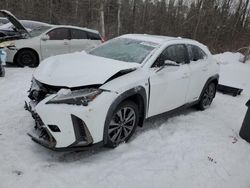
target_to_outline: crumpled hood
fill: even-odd
[[[35,71],[34,74],[35,79],[42,83],[53,86],[69,87],[69,88],[85,86],[90,85],[103,84],[111,77],[120,71],[138,67],[141,65],[137,63],[124,62],[91,55],[84,52],[78,52],[76,53],[68,54],[51,57],[43,61]]]

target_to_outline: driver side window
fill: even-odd
[[[187,56],[186,47],[182,44],[175,44],[177,45],[172,45],[166,48],[162,53],[157,59],[155,64],[153,65],[157,67],[163,66],[165,61],[168,60],[175,62],[178,64],[185,64],[187,61]]]
[[[48,33],[46,34],[49,36],[50,40],[68,40],[69,38],[69,29],[65,28],[57,28],[59,29],[55,29],[51,31]]]

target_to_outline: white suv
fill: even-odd
[[[137,126],[143,126],[144,120],[159,114],[192,105],[197,105],[202,111],[210,106],[215,96],[219,77],[219,66],[213,58],[207,47],[193,40],[160,36],[129,34],[111,40],[94,49],[87,53],[83,52],[57,56],[49,58],[42,62],[36,70],[33,78],[29,96],[31,100],[25,107],[31,112],[36,122],[36,134],[29,133],[33,140],[53,150],[68,149],[73,150],[86,149],[99,143],[108,147],[114,147],[130,138],[134,132]]]

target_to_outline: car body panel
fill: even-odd
[[[4,48],[7,54],[7,60],[5,60],[9,63],[13,63],[15,56],[19,50],[25,49],[29,49],[34,50],[37,54],[40,60],[42,59],[40,51],[40,41],[39,37],[32,37],[34,38],[25,39],[15,40],[15,46],[11,47]]]
[[[45,104],[56,95],[52,95],[39,103],[35,108],[36,111],[44,122],[45,126],[49,129],[48,125],[56,125],[60,128],[61,132],[59,133],[51,132],[51,133],[57,141],[56,148],[66,147],[70,146],[76,140],[73,126],[71,118],[71,113],[78,117],[82,119],[88,127],[90,133],[93,138],[95,144],[102,141],[103,135],[103,126],[105,122],[108,109],[110,105],[113,101],[118,95],[114,92],[110,92],[106,91],[108,92],[103,92],[103,94],[97,97],[95,101],[92,101],[87,107],[73,105],[61,104],[60,105],[54,104]]]
[[[49,32],[54,29],[65,28],[73,29],[77,29],[85,31],[92,31],[92,30],[85,28],[81,28],[73,26],[50,26],[52,27],[40,35],[36,37],[32,37],[24,39],[20,39],[15,41],[15,47],[10,48],[6,48],[6,51],[8,55],[7,60],[7,62],[12,63],[14,63],[14,59],[17,52],[25,48],[31,49],[35,51],[38,54],[40,62],[45,59],[51,56],[63,54],[65,54],[78,51],[79,52],[83,50],[89,50],[101,44],[101,40],[80,40],[80,42],[76,40],[49,40],[43,41],[42,38],[43,37]],[[98,33],[97,31],[93,31],[94,33]],[[76,41],[78,42],[73,42]],[[81,43],[82,45],[79,44]]]
[[[46,59],[45,61],[41,63],[34,73],[34,77],[39,81],[46,84],[55,86],[70,87],[68,88],[90,85],[102,84],[111,77],[115,74],[122,70],[124,70],[139,67],[140,65],[136,63],[127,63],[119,61],[108,59],[90,55],[84,52],[78,52],[64,55],[60,55]],[[102,70],[102,74],[93,74],[98,70]]]
[[[52,56],[63,54],[67,54],[70,53],[70,41],[66,39],[64,40],[49,40],[45,41],[41,40],[40,42],[41,46],[40,52],[41,50],[41,56],[42,60]]]
[[[157,73],[157,68],[152,68],[150,72],[150,84],[151,88],[149,104],[149,112],[148,117],[163,113],[181,106],[187,102],[186,100],[186,96],[188,88],[190,81],[189,76],[190,78],[190,72],[189,68],[187,64],[183,64],[185,65],[181,65],[178,67],[166,67],[162,70],[158,72]]]

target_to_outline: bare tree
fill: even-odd
[[[119,37],[121,30],[121,12],[122,0],[117,0],[118,5],[117,18],[117,34]]]
[[[243,47],[249,46],[250,38],[250,0],[193,0],[189,1],[185,0],[71,0],[4,0],[0,0],[1,9],[7,9],[21,19],[27,19],[48,22],[54,24],[67,24],[87,27],[99,30],[102,35],[109,39],[124,33],[135,33],[133,32],[174,36],[179,36],[196,39],[205,44],[215,53],[226,51],[235,51]]]
[[[104,8],[105,0],[100,0],[100,18],[101,32],[102,36],[105,37],[106,36],[105,29],[105,19],[104,15],[105,17],[104,12]]]
[[[250,59],[250,45],[249,45],[248,49],[247,49],[245,54],[244,55],[243,63],[247,63],[245,62]]]

